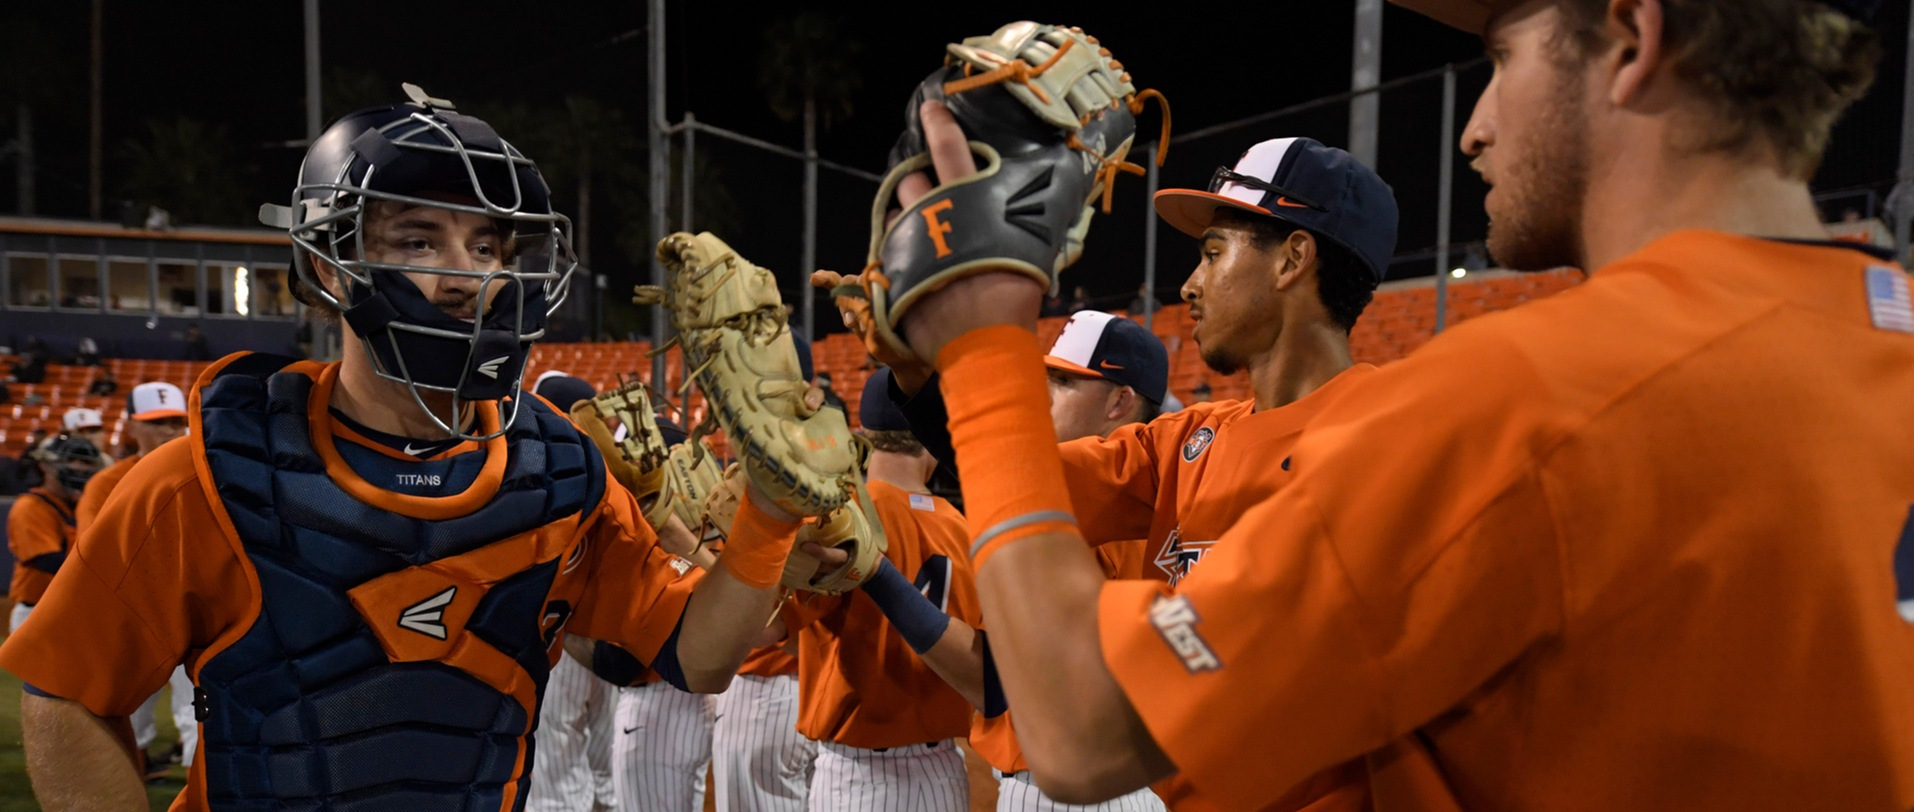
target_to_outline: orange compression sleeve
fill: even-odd
[[[993,551],[1022,538],[1045,532],[1077,532],[1050,414],[1046,373],[1037,336],[1025,328],[1005,325],[973,330],[946,344],[937,359],[972,537],[971,556],[979,572]]]
[[[784,522],[764,514],[747,493],[741,500],[723,551],[719,558],[721,563],[734,578],[756,589],[767,589],[779,583],[801,522]]]

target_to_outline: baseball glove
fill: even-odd
[[[674,233],[659,243],[658,256],[671,273],[664,289],[640,285],[633,300],[641,304],[664,303],[695,380],[711,407],[709,416],[691,434],[698,441],[721,425],[752,484],[781,509],[794,515],[821,516],[846,503],[860,474],[854,440],[842,410],[810,408],[803,400],[808,385],[802,376],[780,296],[770,272],[743,259],[714,234]]]
[[[871,503],[865,487],[857,487],[857,499],[801,528],[780,581],[789,589],[828,595],[838,595],[858,588],[875,573],[888,548],[888,542],[880,518]],[[806,542],[842,549],[850,556],[845,563],[828,573],[819,574],[820,561],[802,548]]]
[[[1083,30],[1024,21],[949,46],[945,65],[922,82],[907,108],[906,129],[891,154],[891,168],[874,201],[868,263],[861,274],[836,280],[832,293],[876,357],[896,362],[914,357],[898,328],[913,304],[923,296],[970,274],[992,271],[1019,272],[1055,290],[1058,272],[1078,260],[1098,197],[1107,213],[1116,173],[1144,174],[1144,168],[1126,161],[1146,99],[1156,98],[1163,110],[1163,130],[1156,159],[1160,166],[1168,144],[1169,112],[1160,92],[1136,89],[1120,62]],[[901,180],[932,165],[918,110],[927,100],[942,100],[963,130],[981,169],[972,175],[945,181],[891,222],[888,217]]]
[[[688,441],[667,449],[644,382],[633,378],[612,389],[574,405],[570,417],[600,450],[613,477],[634,494],[643,510],[646,521],[653,527],[662,527],[668,516],[676,514],[693,531],[702,524],[704,496],[717,485],[722,473],[716,459],[700,442]],[[627,428],[623,440],[615,438],[618,425]]]

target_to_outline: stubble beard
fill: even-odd
[[[1580,268],[1583,258],[1581,227],[1589,178],[1587,114],[1579,85],[1579,75],[1572,66],[1561,65],[1550,102],[1516,146],[1517,160],[1500,182],[1500,205],[1490,208],[1489,251],[1500,265],[1513,270],[1536,271],[1568,266]]]

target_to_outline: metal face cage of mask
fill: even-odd
[[[450,436],[474,441],[499,436],[516,418],[525,367],[532,344],[544,336],[546,318],[562,303],[577,263],[570,241],[570,221],[551,209],[549,190],[532,162],[480,120],[454,112],[451,104],[406,84],[412,103],[355,112],[334,123],[308,151],[291,207],[261,206],[261,222],[286,228],[295,247],[295,272],[322,305],[339,312],[357,335],[380,377],[406,384],[416,406]],[[434,267],[368,260],[366,242],[377,201],[480,216],[495,222],[507,254],[497,270]],[[407,273],[477,279],[474,316],[470,323],[441,311],[406,277]],[[489,432],[465,407],[501,401],[498,424]],[[344,302],[321,283],[314,262],[330,267],[346,289]],[[450,414],[440,414],[427,404],[422,392],[450,393]],[[437,193],[474,201],[468,203],[423,196]]]

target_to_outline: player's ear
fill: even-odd
[[[1312,267],[1318,256],[1316,240],[1313,235],[1306,231],[1299,229],[1292,232],[1276,249],[1280,261],[1275,280],[1277,290],[1287,292],[1306,276],[1306,271]]]
[[[1628,105],[1640,97],[1653,74],[1661,68],[1666,55],[1663,46],[1664,23],[1662,0],[1610,0],[1604,24],[1604,33],[1610,44],[1608,50],[1600,56],[1606,69],[1613,71],[1608,81],[1610,103],[1619,107]]]
[[[1134,390],[1127,386],[1118,385],[1112,388],[1112,393],[1106,400],[1106,409],[1105,420],[1122,422],[1127,419],[1134,408],[1137,396]]]

